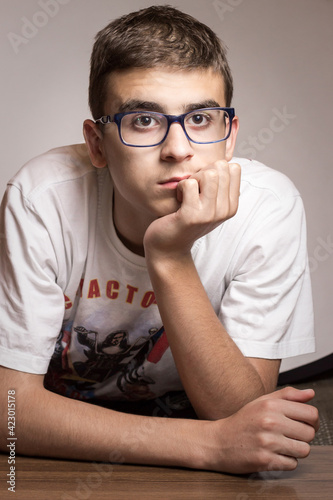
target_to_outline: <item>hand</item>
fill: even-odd
[[[189,254],[193,243],[199,238],[211,231],[226,220],[234,216],[237,211],[240,186],[240,166],[223,160],[201,170],[185,180],[179,181],[177,189],[177,196],[180,206],[176,212],[155,220],[147,229],[144,239],[145,251],[152,252],[169,257]]]
[[[216,456],[216,463],[214,469],[229,473],[244,474],[262,471],[283,470],[294,470],[298,465],[297,459],[307,457],[310,452],[309,442],[312,441],[319,426],[318,410],[312,406],[305,404],[315,396],[312,389],[302,391],[289,387],[261,397],[249,403],[231,417],[213,422],[215,426],[215,442],[220,442],[220,449]]]

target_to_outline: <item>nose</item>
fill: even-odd
[[[170,125],[168,134],[165,140],[162,144],[161,154],[161,158],[165,161],[182,161],[185,159],[190,159],[194,154],[191,142],[187,138],[183,129],[180,123],[175,122]]]

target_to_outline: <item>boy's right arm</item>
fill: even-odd
[[[305,458],[310,450],[308,443],[312,440],[318,425],[318,412],[314,407],[304,404],[313,397],[313,390],[301,391],[289,388],[261,397],[245,406],[231,417],[215,421],[207,421],[150,417],[126,414],[67,398],[47,391],[43,386],[43,376],[24,373],[0,367],[1,390],[0,395],[1,421],[0,450],[7,452],[8,424],[7,411],[8,391],[15,390],[16,432],[16,453],[33,456],[43,456],[94,461],[104,461],[186,467],[234,473],[249,473],[261,470],[293,470],[297,465],[297,458]]]

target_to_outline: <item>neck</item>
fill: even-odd
[[[132,252],[136,254],[145,257],[143,244],[139,244],[132,241],[122,234],[120,232],[117,227],[117,226],[114,220],[114,225],[116,232],[117,235],[121,242]]]
[[[149,223],[143,224],[141,220],[137,218],[137,213],[129,213],[129,206],[121,206],[121,197],[116,197],[116,193],[114,191],[113,198],[113,222],[117,236],[124,245],[124,246],[137,255],[144,256],[144,250],[143,241],[144,235]],[[117,204],[115,201],[117,198]]]

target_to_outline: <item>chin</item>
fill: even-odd
[[[168,200],[164,200],[164,201],[158,208],[158,213],[159,211],[158,218],[169,215],[178,211],[181,205],[176,199],[170,199]]]

